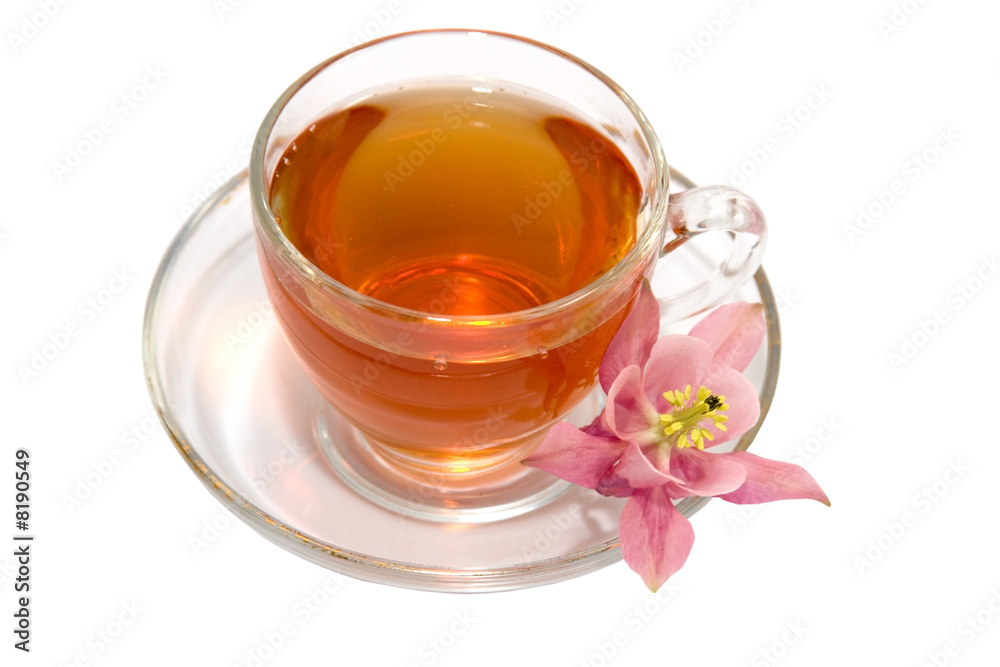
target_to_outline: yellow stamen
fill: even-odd
[[[695,392],[694,401],[691,400],[691,386],[687,385],[684,390],[671,390],[663,393],[664,398],[673,409],[669,413],[661,414],[659,418],[663,428],[663,434],[668,438],[667,442],[679,448],[694,447],[704,451],[705,441],[714,441],[713,433],[705,426],[713,424],[718,431],[725,431],[728,417],[720,413],[729,409],[724,396],[716,395],[703,385]]]

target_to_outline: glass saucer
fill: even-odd
[[[285,342],[266,297],[256,254],[246,171],[223,186],[185,224],[168,249],[152,283],[145,314],[143,348],[145,372],[152,401],[171,439],[194,473],[224,506],[270,541],[316,564],[363,580],[422,590],[473,592],[505,590],[552,583],[594,571],[619,560],[618,519],[624,501],[575,486],[538,509],[507,519],[483,523],[436,522],[396,513],[365,498],[343,481],[322,453],[315,430],[315,416],[322,399],[301,370]],[[733,299],[763,302],[768,324],[768,338],[745,373],[759,390],[764,421],[777,381],[780,341],[776,301],[762,269]],[[684,276],[712,265],[711,251],[690,243],[671,254],[669,267],[658,267],[653,289],[683,284]],[[695,513],[708,499],[686,499],[677,506],[687,517]],[[687,332],[693,323],[664,321],[660,332]],[[690,180],[671,169],[672,189],[692,187]],[[761,423],[731,447],[746,450]]]

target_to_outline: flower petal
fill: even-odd
[[[705,443],[710,447],[738,438],[755,425],[760,418],[760,402],[753,384],[738,371],[716,365],[711,373],[702,379],[703,384],[715,394],[724,397],[729,409],[722,413],[728,418],[725,423],[726,431],[721,431],[712,424],[706,425],[715,439]]]
[[[720,306],[702,320],[691,330],[690,335],[700,338],[708,343],[713,353],[713,361],[740,371],[744,370],[758,350],[767,330],[762,304],[758,303],[739,302]]]
[[[649,489],[637,490],[628,500],[621,514],[619,528],[623,558],[630,568],[641,576],[648,587],[654,592],[668,579],[682,567],[690,552],[694,538],[693,528],[686,518],[676,509],[662,486]]]
[[[631,496],[635,490],[629,484],[627,480],[621,477],[616,474],[614,468],[611,468],[595,487],[595,490],[602,495],[610,497],[627,498]]]
[[[712,352],[707,343],[700,339],[685,335],[675,334],[661,337],[653,346],[648,363],[643,374],[643,383],[649,397],[658,411],[662,413],[668,412],[670,407],[662,395],[665,391],[678,390],[683,391],[689,383],[692,387],[692,392],[696,391],[707,373],[712,357]]]
[[[645,365],[658,334],[660,317],[659,305],[652,291],[648,281],[643,279],[636,301],[609,346],[602,360],[599,371],[600,383],[605,392],[609,391],[612,384],[624,368],[635,365],[641,368]]]
[[[811,475],[798,465],[771,460],[746,452],[731,452],[716,456],[739,462],[745,469],[747,474],[745,482],[737,490],[718,497],[729,502],[739,504],[752,504],[787,499],[813,499],[829,506],[831,502]]]
[[[606,429],[603,424],[603,411],[597,415],[591,423],[586,426],[580,428],[585,433],[596,436],[614,438],[614,434]]]
[[[747,472],[740,462],[729,459],[723,454],[715,454],[685,447],[674,452],[671,461],[671,469],[674,475],[683,480],[678,486],[690,495],[705,497],[716,496],[734,491],[744,484]]]
[[[652,447],[649,452],[655,460],[650,460],[637,443],[632,442],[625,450],[618,462],[611,471],[610,475],[625,481],[631,489],[649,488],[662,485],[668,482],[681,482],[678,478],[664,472],[670,470],[670,459],[672,447]],[[616,482],[610,479],[606,481],[610,486]]]
[[[541,469],[560,478],[575,484],[594,489],[614,463],[621,455],[627,443],[614,438],[594,436],[583,432],[568,422],[559,422],[552,428],[536,451],[521,463]]]
[[[657,434],[653,429],[659,422],[659,414],[645,395],[642,382],[642,372],[638,366],[629,366],[624,369],[608,390],[607,403],[603,413],[603,426],[610,432],[622,440],[631,440],[636,439],[644,444],[657,440]]]

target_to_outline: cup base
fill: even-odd
[[[470,476],[444,476],[412,470],[403,470],[386,459],[361,431],[352,425],[329,403],[321,400],[316,410],[315,433],[321,450],[333,469],[347,485],[364,498],[399,515],[430,521],[453,523],[485,523],[507,519],[536,510],[563,495],[572,485],[544,471],[526,466],[516,461],[489,472]],[[601,409],[602,393],[595,389],[565,419],[581,425],[588,424]]]

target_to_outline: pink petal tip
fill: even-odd
[[[691,330],[690,335],[700,338],[709,344],[713,351],[713,362],[741,371],[745,369],[757,352],[767,332],[767,327],[763,312],[763,305],[759,303],[739,302],[719,306],[702,320]]]
[[[686,518],[676,509],[663,487],[637,490],[628,500],[622,513],[619,526],[623,557],[627,565],[641,576],[647,587],[654,592],[683,566],[691,550],[694,539],[693,528]]]
[[[747,452],[733,452],[719,455],[742,463],[747,472],[746,480],[742,486],[730,493],[718,496],[723,500],[738,504],[754,504],[779,500],[794,499],[812,499],[829,506],[830,500],[812,476],[803,468],[794,464],[770,460]]]

